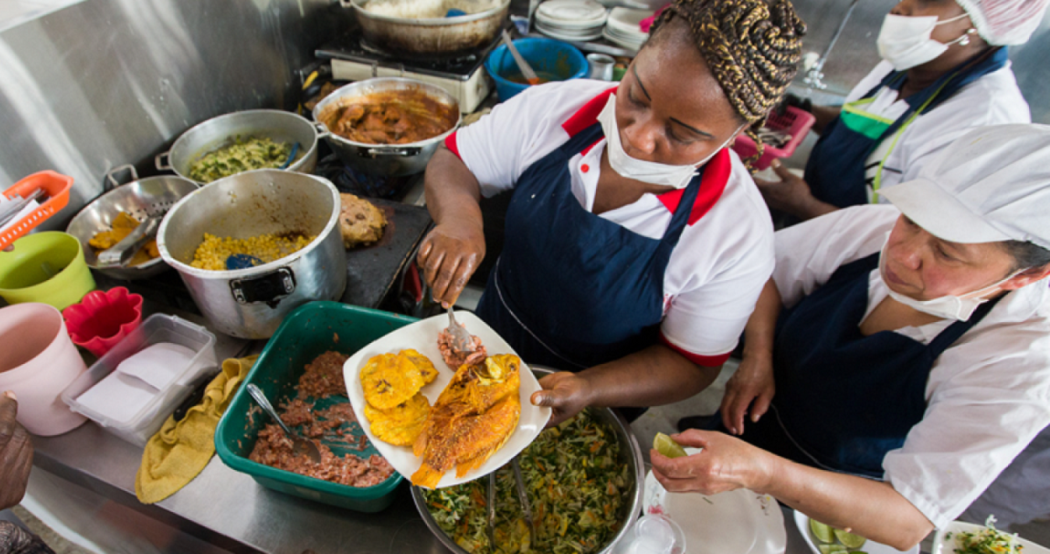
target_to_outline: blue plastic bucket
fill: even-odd
[[[587,60],[577,48],[565,42],[547,38],[525,38],[513,41],[514,45],[533,69],[541,74],[550,74],[558,80],[567,80],[585,77],[590,69]],[[516,83],[508,80],[503,76],[521,73],[506,45],[501,45],[490,53],[485,63],[485,68],[495,82],[500,101],[505,101],[531,85]]]

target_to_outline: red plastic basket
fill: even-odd
[[[782,148],[776,148],[766,145],[762,155],[753,165],[755,170],[762,170],[768,168],[774,158],[790,157],[808,133],[815,121],[815,117],[810,113],[795,107],[788,107],[783,116],[771,112],[765,126],[776,130],[785,131],[793,136]],[[735,141],[732,148],[743,159],[753,156],[756,152],[755,141],[741,133]]]
[[[50,170],[46,170],[28,176],[2,192],[4,196],[10,198],[17,194],[23,198],[28,196],[37,189],[43,189],[48,198],[34,211],[29,215],[19,220],[13,225],[0,233],[0,250],[5,248],[66,206],[69,200],[69,195],[73,182],[73,178]]]

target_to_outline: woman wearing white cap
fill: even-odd
[[[673,438],[685,445],[705,448],[700,454],[671,460],[653,452],[654,474],[668,490],[711,493],[742,487],[769,494],[817,520],[905,550],[957,517],[1050,421],[1050,229],[1050,126],[1008,125],[971,130],[947,148],[913,180],[885,191],[892,205],[852,207],[778,232],[776,239],[777,265],[746,328],[744,358],[723,399],[720,422],[727,433],[689,430]]]
[[[878,37],[878,50],[884,60],[850,92],[843,107],[809,107],[818,120],[814,128],[822,136],[808,159],[802,179],[778,164],[773,165],[782,181],[757,181],[769,205],[803,220],[851,205],[884,202],[882,190],[914,178],[935,154],[969,129],[982,126],[1030,122],[1029,108],[1019,89],[1007,58],[1007,45],[1024,44],[1039,25],[1047,6],[1047,0],[900,0],[886,17]]]

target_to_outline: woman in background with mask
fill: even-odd
[[[1041,22],[1048,0],[902,0],[887,14],[876,43],[883,61],[850,92],[843,107],[810,107],[817,119],[814,129],[822,136],[809,157],[803,179],[777,164],[773,167],[782,181],[757,181],[770,207],[803,220],[851,205],[886,202],[880,191],[915,177],[932,156],[969,129],[990,125],[1030,122],[1029,108],[1017,85],[1007,57],[1007,45],[1025,43]]]
[[[451,136],[429,163],[425,177],[427,206],[437,224],[422,244],[418,259],[437,301],[451,305],[486,252],[478,197],[514,189],[506,221],[506,245],[490,277],[476,312],[527,361],[567,371],[546,377],[532,402],[553,407],[555,423],[589,405],[645,407],[682,400],[709,385],[734,346],[773,267],[772,230],[767,210],[743,163],[725,147],[751,124],[763,121],[795,74],[804,26],[787,0],[679,0],[665,10],[618,88],[602,81],[574,80],[533,87],[495,108],[491,114]]]
[[[672,460],[653,453],[654,474],[669,490],[711,493],[741,487],[768,494],[817,520],[905,550],[958,517],[1050,421],[1050,223],[1050,125],[1007,125],[970,130],[929,162],[916,179],[886,190],[891,205],[851,207],[777,232],[776,268],[747,326],[743,361],[728,383],[721,407],[720,432],[689,430],[675,437],[681,444],[704,448],[700,454]]]

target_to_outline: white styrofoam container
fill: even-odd
[[[104,429],[133,444],[144,446],[148,439],[157,432],[171,413],[191,392],[198,379],[218,366],[214,349],[216,340],[214,334],[205,328],[175,316],[163,314],[154,314],[143,321],[141,325],[110,350],[62,392],[61,398],[72,410],[85,416],[101,425]],[[184,346],[194,351],[195,355],[188,364],[168,386],[159,392],[127,422],[117,422],[78,402],[79,397],[117,369],[121,362],[149,346],[158,343],[172,343]]]

